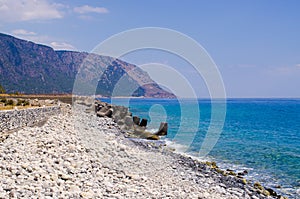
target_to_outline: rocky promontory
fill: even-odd
[[[76,79],[82,81],[79,83],[85,85],[84,89],[80,90],[81,93],[75,93],[89,95],[95,92],[90,92],[84,93],[87,88],[97,87],[96,94],[109,97],[113,96],[114,90],[118,85],[118,81],[127,81],[126,86],[122,90],[129,87],[137,88],[131,92],[125,92],[117,93],[121,96],[131,96],[163,98],[175,98],[175,95],[163,89],[144,71],[135,65],[126,62],[116,58],[86,52],[66,51],[55,51],[51,47],[16,38],[12,36],[0,33],[0,83],[8,93],[19,93],[36,94],[40,93],[47,94],[56,94],[61,93],[68,94],[73,93],[74,85]],[[79,78],[75,76],[81,74]]]

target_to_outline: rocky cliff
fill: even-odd
[[[134,92],[129,95],[138,96],[164,98],[173,98],[174,95],[164,90],[150,78],[148,74],[144,71],[132,64],[127,63],[121,60],[108,57],[84,52],[62,51],[55,51],[50,47],[19,39],[12,36],[0,33],[0,83],[5,88],[7,92],[38,93],[72,93],[74,82],[76,75],[79,70],[81,65],[89,60],[103,71],[85,73],[91,75],[85,75],[86,81],[84,83],[97,81],[97,85],[96,94],[109,97],[113,92],[120,79],[128,83],[135,85],[134,88],[138,85]],[[127,96],[129,92],[126,91],[117,93],[118,95]]]

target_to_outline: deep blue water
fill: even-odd
[[[293,198],[299,197],[300,191],[300,99],[228,99],[226,105],[226,115],[223,128],[215,146],[209,153],[206,158],[214,160],[225,169],[227,168],[246,169],[249,171],[247,178],[252,181],[260,181],[261,183]],[[149,120],[149,130],[154,130],[158,128],[161,121],[167,121],[169,125],[169,130],[168,135],[164,139],[172,141],[173,146],[177,146],[177,150],[197,157],[211,121],[211,111],[212,103],[216,103],[209,100],[185,100],[155,99],[114,99],[106,101],[116,104],[129,106],[132,113]],[[281,188],[276,188],[277,185],[281,185]],[[197,109],[199,109],[200,117],[198,114]]]

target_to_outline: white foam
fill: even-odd
[[[167,138],[165,138],[166,145],[171,148],[174,148],[176,153],[185,154],[187,150],[189,147],[179,143],[171,140]]]
[[[158,129],[150,128],[149,130],[147,127],[147,131],[151,133],[155,133],[159,130]]]

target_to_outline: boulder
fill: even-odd
[[[138,133],[135,131],[134,133],[135,137],[143,139],[155,140],[159,140],[160,139],[159,136],[158,136],[146,131],[143,131]]]
[[[146,139],[151,140],[159,140],[160,139],[159,136],[152,134],[151,135],[146,138]]]
[[[113,114],[112,109],[109,109],[105,112],[98,111],[97,114],[98,117],[107,117],[111,118],[112,116],[112,112]]]
[[[111,108],[108,106],[104,106],[100,108],[99,112],[106,112]]]
[[[51,105],[55,104],[55,100],[46,99],[45,102],[46,105]]]
[[[131,116],[127,116],[124,118],[124,122],[125,124],[128,128],[129,129],[133,127],[133,120]]]
[[[129,136],[129,137],[133,137],[152,140],[160,140],[159,136],[163,136],[167,135],[168,125],[168,123],[164,122],[161,123],[158,131],[154,134],[146,131],[146,127],[148,122],[148,120],[144,118],[141,121],[140,117],[136,116],[132,116],[132,114],[127,107],[121,106],[116,106],[96,100],[94,104],[95,104],[95,111],[98,117],[108,117],[113,118],[114,122],[115,122],[119,125],[122,130],[126,132],[125,134]]]
[[[161,122],[159,129],[155,134],[155,135],[159,136],[163,136],[167,135],[168,127],[168,123],[164,122]]]
[[[140,123],[140,126],[144,127],[148,126],[147,125],[148,120],[143,118]]]
[[[137,125],[141,124],[140,123],[140,118],[137,116],[133,116],[133,123]]]
[[[113,114],[114,123],[115,121],[117,123],[120,119],[121,121],[121,117],[118,115]]]
[[[119,126],[123,126],[124,124],[124,120],[120,119],[120,121],[119,119],[117,123]]]
[[[277,196],[277,194],[274,190],[270,188],[266,188],[265,190],[269,192],[271,196]]]

